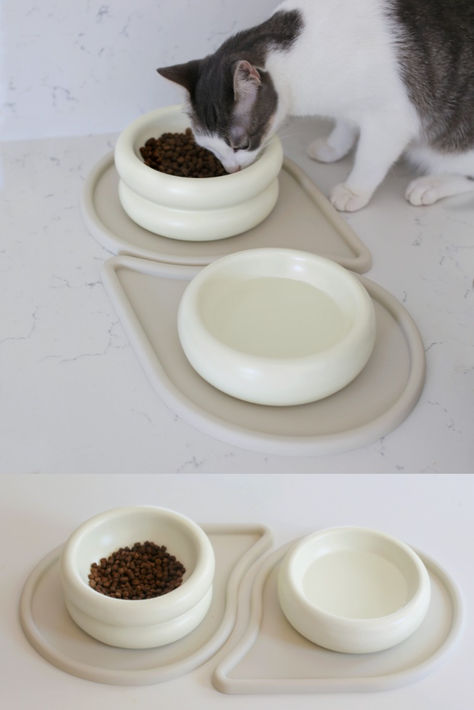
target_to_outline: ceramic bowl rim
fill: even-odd
[[[361,332],[365,326],[363,322],[363,313],[369,313],[373,320],[372,334],[375,335],[375,320],[372,300],[363,285],[353,273],[328,258],[300,250],[282,248],[264,247],[266,248],[248,249],[231,253],[213,261],[202,269],[188,284],[181,298],[178,310],[178,331],[185,309],[192,319],[195,327],[199,329],[200,337],[207,341],[207,345],[227,359],[244,360],[250,366],[282,369],[300,367],[311,369],[318,363],[335,354],[351,348],[352,344],[357,342]],[[351,285],[351,290],[357,301],[355,315],[350,327],[343,337],[328,347],[321,351],[300,356],[273,358],[269,356],[251,354],[232,347],[223,342],[207,329],[199,316],[197,304],[200,290],[207,280],[220,270],[222,266],[242,258],[246,259],[270,252],[276,255],[288,256],[288,260],[300,257],[322,264],[324,268],[329,268],[347,283]]]
[[[234,173],[206,178],[176,176],[158,171],[145,164],[142,158],[136,153],[135,144],[138,134],[143,128],[157,120],[173,114],[187,115],[184,104],[175,104],[166,107],[155,109],[138,117],[126,126],[119,135],[115,147],[114,154],[116,166],[120,176],[132,189],[137,191],[125,173],[129,171],[123,169],[123,161],[127,162],[138,178],[154,184],[157,189],[167,187],[177,187],[181,185],[187,192],[212,192],[220,185],[227,186],[226,190],[235,189],[237,185],[244,184],[253,179],[258,180],[266,178],[270,167],[273,162],[282,164],[283,156],[283,151],[280,140],[276,134],[271,137],[253,162],[241,170]],[[268,183],[275,178],[276,174],[268,178]],[[158,199],[156,204],[161,204]]]
[[[188,609],[200,600],[203,595],[199,595],[190,605],[185,602],[195,588],[203,586],[205,595],[212,584],[215,564],[213,548],[209,539],[202,529],[190,518],[166,507],[150,505],[133,505],[113,508],[97,514],[80,524],[72,533],[64,545],[61,556],[61,570],[64,581],[71,590],[82,599],[82,604],[90,606],[90,613],[96,608],[106,605],[110,609],[114,606],[123,610],[127,609],[136,613],[142,613],[163,610],[171,606],[183,606],[182,611]],[[101,594],[88,585],[79,574],[74,562],[76,552],[83,537],[104,521],[139,512],[141,510],[162,515],[177,522],[195,542],[197,551],[197,559],[195,567],[187,579],[177,588],[160,596],[139,600],[120,599]]]
[[[299,540],[288,552],[283,562],[282,571],[291,594],[305,612],[315,620],[319,619],[325,619],[332,624],[341,624],[348,628],[364,630],[373,629],[374,625],[380,624],[391,625],[401,619],[405,619],[412,608],[416,608],[420,600],[430,589],[429,575],[423,563],[414,550],[402,541],[386,533],[361,526],[338,526],[321,530],[310,534]],[[347,617],[329,612],[310,602],[303,593],[299,584],[300,578],[291,572],[295,556],[306,546],[313,543],[313,539],[340,532],[366,533],[375,538],[382,539],[402,552],[410,562],[416,574],[416,587],[414,592],[405,604],[388,614],[375,617]]]

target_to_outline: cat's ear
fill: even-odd
[[[182,86],[191,93],[194,89],[198,79],[201,60],[191,60],[191,61],[181,64],[158,68],[157,71],[160,75]]]
[[[235,65],[234,69],[233,82],[234,96],[236,103],[249,107],[256,99],[258,88],[261,84],[261,77],[256,67],[246,60],[239,60]]]

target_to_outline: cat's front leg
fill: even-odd
[[[345,182],[337,185],[333,188],[330,198],[333,205],[340,211],[355,211],[362,208],[368,203],[377,187],[381,183],[391,166],[398,158],[406,147],[412,137],[412,130],[400,116],[399,121],[393,120],[387,121],[387,115],[375,116],[360,127],[360,135],[352,171]]]
[[[329,163],[335,162],[344,157],[351,149],[356,141],[357,133],[357,128],[352,124],[338,118],[330,134],[327,138],[319,138],[313,141],[308,147],[307,153],[309,157],[320,162]]]

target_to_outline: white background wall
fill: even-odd
[[[181,100],[181,91],[155,73],[157,67],[203,56],[213,51],[229,36],[239,30],[262,22],[278,4],[277,0],[0,0],[0,130],[2,139],[22,139],[119,131],[139,114]]]

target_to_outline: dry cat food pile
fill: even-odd
[[[149,138],[144,145],[139,149],[145,164],[154,169],[168,174],[183,177],[213,177],[222,176],[227,174],[220,161],[209,151],[197,145],[194,139],[191,129],[187,128],[184,133],[164,133],[158,138]]]
[[[180,586],[185,570],[184,566],[173,556],[168,553],[166,546],[159,546],[152,542],[148,541],[142,543],[136,542],[133,546],[120,548],[107,558],[102,558],[99,563],[92,563],[89,578],[89,585],[97,591],[110,597],[133,600],[146,599],[163,595]]]

